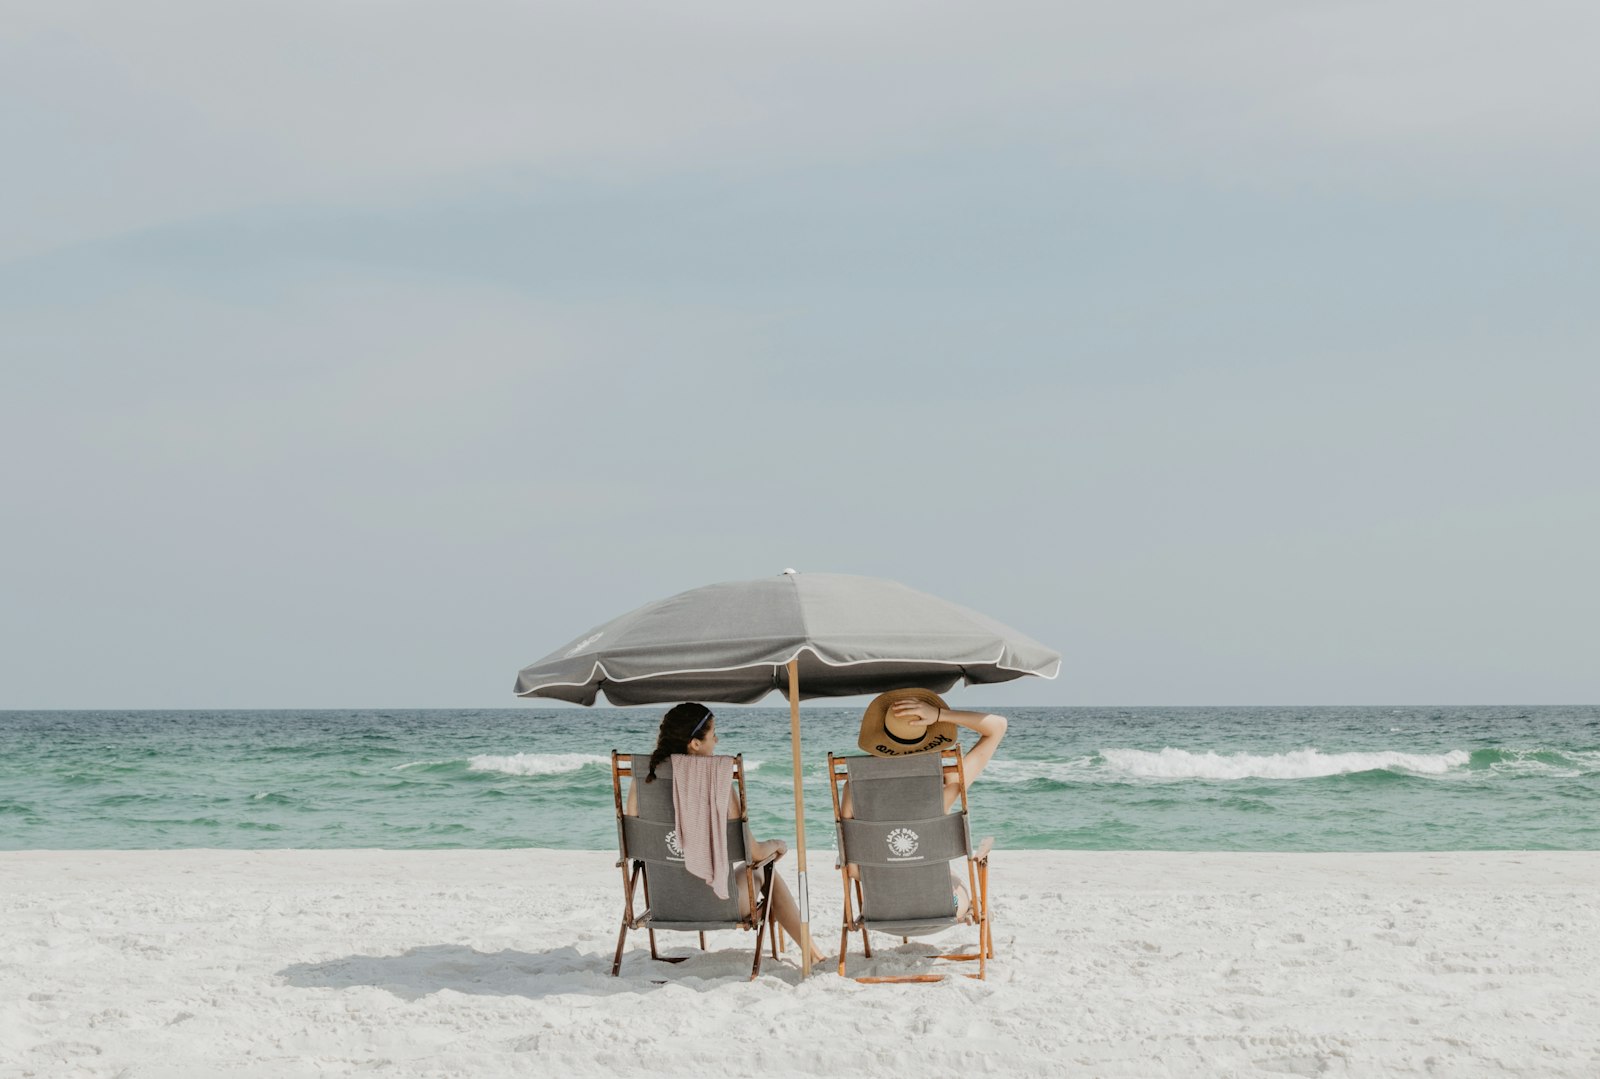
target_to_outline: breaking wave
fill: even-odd
[[[1325,753],[1313,748],[1272,755],[1197,753],[1167,747],[1158,752],[1127,749],[1105,749],[1100,753],[1109,770],[1138,778],[1235,780],[1248,778],[1299,779],[1382,771],[1435,777],[1468,766],[1472,755],[1461,749],[1439,754],[1423,754],[1388,751]]]
[[[468,760],[468,770],[478,772],[492,772],[511,775],[538,776],[575,772],[590,765],[609,765],[610,757],[588,754],[516,754],[508,756],[481,755],[472,757]]]
[[[1501,748],[1475,751],[1472,756],[1472,768],[1510,777],[1575,778],[1600,774],[1600,750],[1555,750],[1544,748]]]
[[[482,773],[536,777],[575,773],[589,766],[609,766],[610,756],[580,753],[548,754],[520,753],[509,755],[478,755],[468,758],[420,760],[394,766],[392,770],[401,772],[419,769],[426,773],[442,776],[459,776],[465,773]],[[746,759],[745,766],[747,776],[761,770],[763,761]]]

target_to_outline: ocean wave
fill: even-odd
[[[280,792],[270,791],[262,791],[251,796],[251,800],[276,805],[294,805],[296,800]]]
[[[611,757],[588,754],[516,754],[508,756],[478,755],[470,758],[467,763],[470,771],[526,776],[540,776],[574,772],[591,765],[609,765]]]
[[[1379,771],[1397,772],[1415,775],[1437,776],[1468,765],[1472,755],[1461,749],[1439,754],[1425,754],[1384,751],[1325,753],[1313,748],[1271,755],[1195,753],[1169,747],[1157,752],[1129,749],[1103,749],[1101,755],[1110,770],[1139,778],[1234,780],[1252,778],[1283,779],[1316,778]]]
[[[578,753],[550,754],[523,754],[508,755],[477,755],[467,759],[438,759],[418,760],[392,766],[391,771],[407,771],[417,769],[444,774],[457,773],[461,771],[526,776],[542,776],[572,773],[592,765],[610,765],[610,756]],[[744,764],[747,777],[762,769],[763,761],[747,759]]]
[[[1600,750],[1555,750],[1543,748],[1497,748],[1474,751],[1470,765],[1474,771],[1488,771],[1499,775],[1514,776],[1537,776],[1549,778],[1576,778],[1600,773]]]

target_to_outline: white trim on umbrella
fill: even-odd
[[[878,658],[853,661],[832,661],[804,645],[786,659],[743,664],[728,667],[694,668],[655,671],[627,678],[612,677],[602,660],[595,660],[589,676],[582,681],[544,681],[514,695],[521,697],[532,696],[539,690],[554,687],[583,687],[593,683],[596,674],[602,675],[602,682],[621,684],[648,679],[669,678],[682,675],[722,673],[736,671],[752,671],[764,667],[786,667],[788,663],[798,660],[801,654],[808,651],[820,662],[829,667],[840,668],[873,664],[900,664],[964,668],[969,666],[986,665],[1002,670],[1053,680],[1059,675],[1061,662],[1058,658],[1053,665],[1055,669],[1049,673],[1024,667],[1007,666],[1002,663],[1004,647],[994,659],[965,662],[934,660],[919,658]]]

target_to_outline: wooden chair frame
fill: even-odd
[[[627,933],[631,930],[645,929],[649,938],[651,959],[676,964],[685,961],[688,956],[664,956],[659,951],[650,907],[649,884],[645,861],[630,857],[624,823],[626,812],[622,780],[635,780],[631,756],[612,750],[611,773],[616,813],[620,857],[615,865],[623,872],[624,908],[611,974],[619,977]],[[729,927],[756,931],[756,942],[750,980],[759,975],[762,958],[763,930],[770,936],[772,957],[777,960],[782,943],[780,929],[771,916],[771,886],[776,862],[783,856],[781,851],[757,862],[745,861],[743,870],[751,899],[751,913]],[[734,757],[739,809],[738,822],[748,831],[748,806],[742,755]],[[642,912],[635,912],[635,894],[642,883],[645,907]],[[701,951],[707,951],[705,930],[697,932]],[[762,876],[760,890],[755,886],[758,869]]]
[[[852,875],[846,862],[843,838],[843,788],[849,779],[847,760],[830,753],[828,757],[828,773],[833,801],[835,824],[840,846],[840,868],[843,885],[843,920],[838,969],[841,977],[845,977],[849,939],[852,932],[860,931],[864,957],[872,958],[868,924],[865,919],[863,886],[859,875]],[[967,856],[969,909],[965,919],[953,924],[976,924],[980,932],[977,953],[934,954],[927,958],[954,961],[978,961],[978,973],[964,976],[986,981],[986,962],[994,956],[988,886],[989,857],[993,844],[992,838],[984,838],[977,850]],[[958,746],[940,751],[941,775],[946,782],[953,777],[958,781],[960,814],[965,816],[969,813],[962,751]],[[926,983],[944,981],[944,974],[891,976],[864,976],[853,979],[862,983]],[[902,943],[909,943],[909,937],[902,937]]]

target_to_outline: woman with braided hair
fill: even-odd
[[[716,753],[717,737],[715,715],[702,704],[687,702],[675,706],[666,713],[661,723],[655,748],[652,752],[647,773],[642,779],[635,778],[633,784],[656,782],[656,769],[675,754],[709,757]],[[797,942],[801,939],[799,909],[782,876],[774,875],[771,890],[772,913],[786,933]],[[788,848],[784,840],[758,841],[752,838],[747,855],[758,862],[774,853],[786,853]],[[753,909],[754,899],[749,893],[745,873],[730,873],[737,883],[741,914],[747,914]],[[625,811],[628,816],[637,816],[637,790],[630,785]],[[736,791],[729,789],[729,815],[737,818],[743,814]],[[813,963],[821,963],[825,957],[813,945]]]

